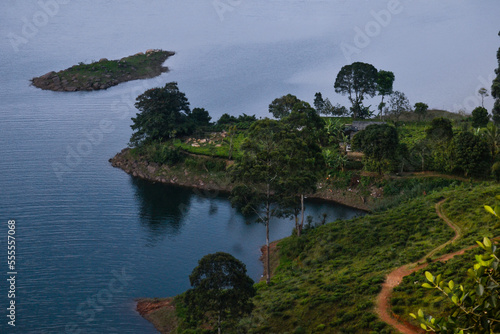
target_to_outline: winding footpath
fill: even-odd
[[[431,257],[449,244],[454,242],[463,235],[460,228],[444,215],[442,208],[442,204],[447,200],[445,199],[435,204],[436,212],[439,217],[447,223],[455,232],[455,236],[450,240],[434,249],[420,260],[416,262],[402,266],[396,269],[389,274],[382,286],[382,290],[377,297],[376,302],[375,310],[381,320],[390,325],[401,333],[406,334],[426,333],[418,327],[414,326],[409,323],[398,320],[392,316],[390,304],[390,299],[393,289],[401,283],[403,278],[404,277],[424,268],[429,264],[425,260]],[[446,261],[454,257],[454,256],[463,254],[467,250],[476,246],[471,246],[471,247],[452,253],[444,255],[433,261]]]

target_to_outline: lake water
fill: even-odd
[[[344,101],[334,95],[332,86],[336,73],[348,61],[340,46],[354,43],[357,27],[366,28],[374,19],[371,11],[378,13],[388,7],[388,1],[327,1],[313,0],[263,1],[96,1],[10,1],[0,12],[0,214],[0,254],[6,257],[7,220],[16,220],[16,328],[7,325],[6,311],[2,312],[0,327],[2,333],[155,333],[154,328],[135,313],[134,298],[172,296],[189,288],[188,275],[203,255],[219,251],[229,252],[246,263],[251,278],[260,279],[262,266],[258,260],[265,237],[264,225],[248,224],[223,196],[144,182],[110,166],[108,159],[125,147],[131,134],[134,98],[145,90],[175,80],[190,99],[192,107],[206,107],[216,120],[222,113],[267,115],[267,105],[275,98],[290,92],[311,102],[316,91],[322,91],[334,101]],[[351,57],[396,72],[396,87],[405,91],[412,101],[423,100],[435,107],[462,105],[467,97],[475,98],[475,87],[496,68],[498,1],[491,0],[479,3],[468,1],[444,1],[434,4],[419,5],[411,1],[401,1],[402,10],[392,15],[389,22]],[[152,48],[159,48],[178,52],[166,62],[172,71],[150,80],[125,83],[105,91],[66,93],[43,91],[29,86],[29,79],[47,72],[102,58],[115,59]],[[308,203],[308,214],[319,220],[322,213],[328,213],[328,220],[351,217],[359,212],[342,206]],[[290,222],[275,220],[271,227],[271,239],[278,239],[289,235],[294,225]],[[0,272],[2,276],[0,308],[8,308],[7,265],[4,257]],[[428,58],[423,50],[432,50],[432,57]],[[437,68],[442,75],[434,77]]]

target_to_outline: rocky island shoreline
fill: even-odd
[[[36,87],[46,90],[71,92],[78,91],[84,91],[103,90],[121,83],[134,80],[152,78],[168,71],[168,67],[164,67],[163,64],[167,59],[175,54],[175,52],[153,49],[149,49],[145,53],[141,52],[134,55],[122,58],[118,60],[110,60],[103,58],[98,61],[88,64],[80,63],[69,68],[58,72],[52,71],[38,77],[31,78],[31,84]]]

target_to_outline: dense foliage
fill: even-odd
[[[140,112],[133,120],[131,127],[135,131],[130,139],[130,143],[135,146],[144,143],[155,141],[162,141],[182,135],[190,132],[188,117],[190,113],[189,103],[184,93],[180,92],[176,82],[171,82],[160,88],[152,88],[137,97],[135,106]]]
[[[353,148],[363,152],[368,160],[368,162],[375,165],[380,175],[387,168],[395,157],[399,145],[399,141],[397,131],[394,127],[386,124],[373,124],[375,125],[370,125],[364,130],[358,133],[354,136],[353,143]]]
[[[494,71],[498,75],[497,76],[493,81],[493,83],[491,89],[491,94],[495,99],[495,101],[492,113],[493,113],[493,121],[494,121],[496,125],[500,125],[500,47],[497,52],[498,68]],[[499,31],[499,35],[500,37],[500,33]]]
[[[427,282],[423,283],[422,287],[437,290],[453,303],[453,307],[447,311],[448,317],[435,318],[427,315],[420,309],[417,314],[409,314],[414,318],[419,320],[422,328],[428,331],[453,334],[476,333],[496,333],[500,331],[500,273],[499,269],[500,259],[500,252],[495,244],[488,237],[484,237],[482,242],[477,241],[484,254],[476,254],[474,266],[467,270],[467,279],[461,284],[457,284],[455,280],[450,280],[446,283],[440,274],[435,276],[429,271],[424,272]],[[499,206],[492,207],[485,204],[485,210],[499,218],[500,210]],[[462,281],[461,277],[457,278]]]
[[[272,102],[269,106],[269,112],[277,119],[282,119],[290,114],[295,104],[300,101],[297,97],[291,94],[283,96],[272,101]]]
[[[201,325],[208,326],[212,326],[218,328],[218,332],[221,333],[221,329],[229,323],[237,321],[242,316],[251,312],[253,305],[250,300],[255,294],[255,290],[253,286],[254,282],[246,273],[246,267],[243,263],[227,253],[221,252],[204,256],[198,263],[198,266],[194,268],[189,278],[192,288],[185,292],[183,299],[187,312],[187,318],[193,327],[197,328]]]
[[[360,62],[356,62],[350,65],[346,65],[342,67],[338,74],[334,84],[335,91],[343,95],[348,95],[349,100],[352,104],[351,111],[353,119],[360,118],[367,118],[370,114],[368,109],[363,106],[363,101],[366,96],[373,97],[377,91],[377,70],[373,65]]]
[[[476,107],[472,112],[472,126],[476,128],[479,128],[486,127],[489,121],[489,115],[487,110],[483,107]]]

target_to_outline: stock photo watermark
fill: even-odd
[[[106,286],[79,304],[76,310],[76,314],[82,318],[84,323],[90,323],[94,321],[97,313],[101,312],[112,303],[117,293],[121,293],[129,284],[134,278],[134,276],[128,274],[124,266],[120,272],[114,270],[112,271],[113,277]],[[85,333],[78,324],[73,322],[66,325],[65,329],[65,333],[77,334],[81,333]]]
[[[9,301],[7,309],[7,322],[9,326],[14,327],[16,326],[16,279],[17,275],[16,260],[16,220],[8,220],[7,223],[7,272],[6,271],[8,286],[8,291],[7,296]]]
[[[373,20],[368,21],[363,27],[356,26],[353,28],[354,32],[354,36],[351,43],[343,42],[341,43],[340,48],[345,58],[350,62],[352,62],[352,57],[361,53],[361,51],[369,46],[375,38],[381,34],[384,28],[386,28],[391,24],[393,17],[401,13],[405,9],[400,0],[388,0],[386,8],[376,11],[371,9],[370,14]]]
[[[22,25],[19,33],[9,32],[7,36],[12,47],[15,52],[18,52],[22,46],[28,43],[39,33],[40,29],[44,27],[49,23],[50,19],[58,14],[62,5],[68,4],[71,0],[40,0],[36,3],[39,9],[29,18],[25,16],[21,18]]]
[[[242,0],[213,0],[212,5],[214,8],[221,22],[224,21],[226,13],[231,12],[242,3]]]

